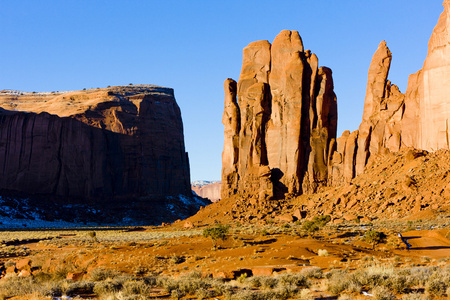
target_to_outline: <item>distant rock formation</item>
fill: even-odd
[[[329,168],[330,184],[336,186],[349,181],[356,176],[362,173],[371,156],[388,152],[395,152],[401,149],[410,147],[422,150],[432,151],[440,149],[450,149],[450,134],[449,130],[450,114],[450,0],[445,0],[444,9],[434,30],[428,45],[428,54],[422,69],[409,77],[407,90],[405,94],[401,93],[398,88],[387,79],[389,72],[392,56],[385,42],[381,42],[373,57],[369,68],[366,94],[363,117],[359,129],[350,134],[347,130],[337,141]]]
[[[327,185],[329,155],[336,136],[337,116],[336,97],[333,90],[332,71],[325,67],[318,67],[318,57],[308,50],[304,50],[302,41],[297,31],[283,30],[275,39],[272,45],[267,41],[259,41],[251,43],[243,49],[243,65],[238,83],[231,79],[225,80],[225,107],[222,121],[224,125],[224,148],[222,156],[222,199],[237,194],[262,200],[276,198],[283,198],[286,194],[295,195],[313,192],[319,187]]]
[[[182,195],[191,196],[189,168],[188,159],[184,144],[183,127],[180,110],[175,100],[172,89],[152,86],[123,86],[112,88],[40,95],[0,93],[0,189],[34,195],[51,195],[64,198],[83,199],[129,199],[129,197],[157,197]]]
[[[203,198],[207,198],[208,199],[212,202],[216,202],[220,200],[221,198],[221,182],[219,181],[211,181],[213,182],[208,182],[204,184],[193,182],[191,186],[192,186],[192,191],[197,195]]]

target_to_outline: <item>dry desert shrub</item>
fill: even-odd
[[[409,294],[403,295],[401,299],[404,300],[428,300],[429,298],[428,296],[423,294],[417,293],[411,293]]]
[[[68,296],[75,296],[81,294],[92,294],[95,284],[94,282],[84,281],[78,281],[80,282],[75,282],[68,284],[67,288],[65,289],[64,294]]]
[[[316,267],[312,266],[314,267],[308,267],[301,270],[300,274],[306,277],[307,278],[313,278],[318,279],[323,278],[323,272],[321,268],[320,267]]]
[[[447,285],[442,281],[436,278],[436,279],[433,278],[426,282],[425,287],[425,289],[426,293],[432,296],[436,296],[439,297],[443,296],[446,292],[447,288]]]
[[[2,300],[7,299],[13,297],[22,296],[26,295],[40,292],[39,287],[35,284],[31,278],[23,278],[14,276],[4,279],[0,283],[0,299]]]
[[[212,290],[207,289],[202,287],[197,290],[195,294],[197,298],[198,299],[202,300],[204,299],[208,299],[214,297],[215,295],[214,291]]]
[[[297,285],[288,283],[286,284],[279,284],[276,289],[272,290],[272,291],[274,294],[275,299],[288,299],[293,297],[299,292],[299,288]]]
[[[129,295],[145,295],[149,294],[151,290],[151,286],[146,284],[145,281],[141,280],[128,280],[123,283],[121,291],[124,295],[128,296]]]
[[[275,288],[275,287],[278,283],[278,279],[274,277],[270,276],[262,276],[261,279],[261,287],[264,289],[271,289]]]
[[[311,290],[309,289],[302,289],[298,294],[297,298],[295,299],[300,300],[314,300],[315,298],[312,294]]]
[[[307,278],[302,274],[282,274],[278,276],[277,275],[278,282],[278,286],[294,286],[298,288],[306,288],[310,286],[310,284]]]
[[[402,272],[403,274],[408,276],[411,280],[413,285],[424,286],[431,276],[436,270],[436,268],[434,267],[413,267],[415,268],[406,269]]]
[[[350,279],[348,273],[342,270],[333,270],[325,274],[325,276],[327,279],[327,290],[333,294],[338,295],[345,291],[348,286]]]
[[[119,292],[122,287],[122,283],[116,280],[106,279],[108,280],[96,282],[93,291],[97,296],[103,296],[116,293]]]
[[[256,291],[244,289],[243,290],[239,290],[237,291],[233,294],[224,298],[227,300],[269,300],[282,299],[286,299],[284,298],[278,298],[281,296],[277,295],[274,291]]]
[[[119,275],[118,273],[113,271],[113,270],[101,268],[97,268],[93,270],[92,270],[90,274],[90,279],[93,281],[103,281],[109,278],[110,279],[112,279],[118,276]]]
[[[329,255],[327,250],[325,249],[318,249],[318,256],[325,257]]]
[[[386,287],[384,286],[377,286],[372,289],[371,292],[376,300],[391,300],[395,299],[395,295]]]

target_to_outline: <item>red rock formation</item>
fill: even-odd
[[[45,95],[16,95],[0,94],[0,143],[0,189],[22,192],[28,194],[40,194],[79,199],[121,197],[191,195],[188,159],[184,149],[183,127],[179,108],[174,98],[172,89],[149,86],[132,86]]]
[[[221,198],[221,182],[213,182],[208,184],[202,185],[197,185],[193,184],[192,187],[193,192],[199,196],[203,198],[206,198],[213,202],[219,201]]]
[[[250,44],[243,50],[243,63],[239,81],[237,85],[230,79],[225,80],[225,107],[223,121],[225,128],[225,138],[222,159],[222,199],[235,194],[240,194],[259,199],[283,198],[286,192],[294,195],[314,191],[320,186],[326,185],[328,174],[328,164],[330,144],[336,134],[337,114],[336,97],[333,91],[333,83],[330,69],[324,67],[318,68],[318,58],[308,50],[304,51],[303,44],[298,32],[284,30],[275,39],[272,45],[267,41],[258,41]]]
[[[429,151],[434,151],[440,149],[450,149],[450,68],[450,1],[447,0],[443,2],[444,10],[440,17],[429,41],[428,48],[428,53],[422,69],[414,74],[410,75],[406,95],[406,100],[405,113],[402,126],[402,140],[405,145]]]
[[[381,42],[373,57],[369,70],[363,118],[358,131],[353,132],[350,140],[348,131],[344,133],[342,137],[337,139],[337,146],[332,161],[329,182],[335,185],[350,181],[353,177],[363,173],[370,157],[389,152],[395,152],[408,147],[430,151],[450,148],[450,134],[449,130],[450,114],[450,0],[445,0],[444,5],[444,11],[441,15],[430,39],[428,53],[423,69],[414,74],[410,75],[406,93],[402,94],[397,87],[387,80],[392,56],[385,42]]]

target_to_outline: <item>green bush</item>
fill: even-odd
[[[207,238],[211,238],[213,242],[213,247],[216,248],[216,246],[217,240],[221,240],[224,241],[227,237],[228,232],[229,230],[229,226],[219,224],[213,227],[210,227],[203,230],[203,236]]]
[[[318,225],[313,221],[305,221],[302,226],[302,229],[308,233],[309,235],[313,235],[314,233],[320,229]]]
[[[375,246],[386,239],[386,235],[382,232],[379,232],[374,230],[370,230],[365,232],[364,237],[365,241],[371,244],[372,244],[372,248],[375,249]]]
[[[315,222],[319,227],[323,227],[328,223],[332,220],[331,219],[330,215],[320,215],[322,216],[317,216],[313,218],[313,222]]]

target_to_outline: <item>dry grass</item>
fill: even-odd
[[[210,264],[215,264],[215,269],[220,271],[220,262],[227,263],[234,259],[240,264],[250,257],[256,261],[271,250],[277,255],[281,255],[304,236],[301,221],[288,226],[279,224],[255,225],[241,225],[230,228],[230,238],[224,248],[210,253],[186,252],[193,238],[201,239],[202,230],[170,230],[166,228],[150,229],[143,231],[132,231],[111,229],[101,230],[45,231],[2,232],[0,239],[4,241],[0,247],[1,268],[13,267],[18,257],[33,257],[33,276],[25,278],[14,276],[0,280],[0,299],[30,295],[36,299],[87,294],[95,295],[99,299],[150,299],[157,297],[164,299],[180,299],[188,297],[198,299],[311,299],[336,295],[338,299],[349,299],[365,291],[373,294],[375,299],[394,299],[394,294],[403,299],[431,299],[437,297],[450,297],[450,260],[446,258],[436,259],[425,256],[414,259],[398,255],[384,257],[371,250],[371,246],[349,246],[350,243],[364,243],[364,233],[369,227],[384,231],[389,234],[402,226],[412,226],[404,222],[390,224],[380,223],[364,227],[356,224],[340,226],[329,224],[311,240],[317,244],[308,254],[282,257],[288,264],[301,267],[290,273],[286,271],[270,276],[241,276],[232,280],[214,279],[209,277],[213,273],[208,269]],[[43,266],[47,259],[45,251],[43,256],[33,256],[33,250],[25,248],[21,242],[27,239],[36,240],[43,239],[37,245],[46,249],[77,248],[61,256],[54,263],[59,267],[44,271]],[[114,264],[124,263],[135,268],[125,271],[111,268],[113,264],[89,269],[83,264],[83,255],[89,254],[90,259],[99,259],[98,253],[109,252],[115,259]],[[68,272],[82,271],[88,274],[80,281],[71,281],[66,279]],[[315,259],[333,262],[336,268],[314,266]],[[337,256],[335,247],[346,244],[345,260]],[[223,254],[234,249],[238,249],[241,260]],[[276,240],[283,240],[276,249],[270,249]],[[147,253],[140,258],[127,253]],[[184,250],[175,253],[170,250],[177,247]],[[382,246],[395,249],[395,244]],[[95,241],[89,232],[95,232]]]

